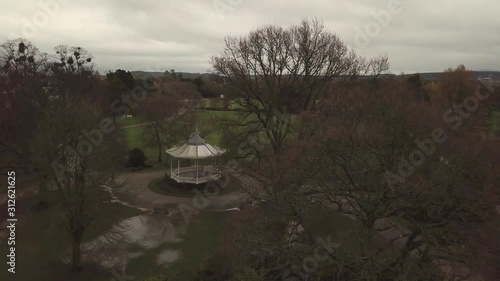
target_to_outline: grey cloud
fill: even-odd
[[[204,72],[210,68],[209,58],[222,51],[224,35],[245,35],[250,30],[265,24],[278,24],[286,26],[298,23],[302,18],[317,18],[323,20],[328,29],[338,34],[345,42],[354,47],[358,47],[355,42],[356,30],[364,30],[367,24],[375,21],[373,14],[387,9],[390,0],[371,1],[365,0],[317,0],[303,1],[281,0],[268,1],[262,0],[168,0],[164,1],[152,0],[135,1],[131,0],[85,1],[67,0],[67,4],[61,5],[59,13],[50,18],[47,24],[40,27],[35,36],[29,39],[43,51],[52,53],[53,47],[60,44],[79,45],[92,52],[99,69],[108,70],[116,68],[153,70],[160,71],[173,68],[180,71]],[[494,0],[462,1],[440,0],[400,0],[402,13],[392,15],[388,27],[382,27],[378,36],[371,38],[368,45],[357,49],[368,56],[388,54],[393,72],[439,71],[462,63],[473,69],[498,69],[500,45],[497,16],[500,11],[500,3]],[[22,34],[23,17],[31,21],[34,14],[41,11],[39,0],[20,1],[0,0],[0,5],[5,8],[0,11],[0,40],[5,41],[11,33]],[[239,3],[232,7],[228,4],[221,6],[220,3]],[[44,3],[57,0],[40,0]]]

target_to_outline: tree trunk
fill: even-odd
[[[158,156],[158,162],[161,163],[162,161],[162,149],[161,145],[157,148],[159,148],[158,153],[159,153]]]
[[[156,138],[158,147],[158,162],[161,163],[162,161],[162,145],[161,141],[160,132],[158,127],[155,127]]]
[[[81,242],[79,241],[74,241],[73,243],[72,262],[72,271],[74,272],[81,271],[81,266],[80,262],[81,256],[81,250],[80,245],[81,247]]]
[[[42,175],[40,178],[39,187],[38,186],[39,192],[39,207],[42,207],[47,204],[47,177],[46,175]]]

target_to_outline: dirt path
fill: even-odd
[[[137,127],[141,127],[150,125],[150,123],[148,122],[144,122],[146,123],[142,123],[130,125],[122,126],[121,129],[124,129]]]

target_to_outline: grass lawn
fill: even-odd
[[[116,122],[121,126],[128,126],[133,125],[140,124],[144,122],[144,119],[140,116],[133,116],[133,117],[126,118],[128,117],[123,118],[119,117],[116,120]]]
[[[492,138],[496,138],[496,136],[500,130],[500,109],[498,109],[492,113],[491,120],[490,134]]]
[[[37,202],[37,198],[33,196],[18,201],[18,221],[16,225],[16,275],[8,273],[6,269],[6,255],[2,257],[3,263],[0,280],[24,281],[28,280],[75,281],[110,281],[113,277],[109,270],[97,264],[83,263],[83,271],[75,274],[70,272],[70,265],[62,261],[70,256],[71,250],[69,237],[58,224],[55,215],[56,209],[51,207],[41,211],[31,211]],[[206,212],[190,216],[191,221],[181,238],[181,242],[167,242],[145,251],[144,255],[132,259],[127,266],[127,274],[133,276],[139,281],[145,278],[162,274],[170,277],[181,272],[189,272],[190,275],[194,274],[202,262],[214,252],[218,245],[218,238],[224,226],[227,212]],[[103,234],[115,223],[127,218],[139,215],[139,211],[119,204],[112,203],[106,204],[102,211],[106,216],[101,217],[98,224],[87,231],[84,242],[90,241]],[[181,253],[180,257],[169,266],[165,267],[157,265],[157,257],[163,250],[175,250]],[[0,250],[4,253],[8,253],[6,243],[1,243]],[[184,223],[183,218],[178,218],[179,222],[173,224]],[[3,204],[1,208],[7,208]]]
[[[221,141],[223,134],[227,129],[223,124],[224,120],[233,120],[245,113],[234,111],[227,111],[204,110],[196,112],[196,120],[198,129],[201,133],[201,137],[205,139],[210,144],[218,146],[222,146]],[[158,147],[148,143],[144,133],[145,127],[143,126],[123,128],[124,133],[127,138],[129,149],[137,147],[143,150],[151,165],[156,168],[161,167],[168,167],[170,163],[166,153],[162,155],[164,165],[158,163]],[[298,124],[296,116],[291,116],[291,121],[293,126],[297,126]],[[287,138],[292,139],[296,137],[297,133],[292,130]],[[264,132],[261,132],[261,139],[265,144],[267,139]],[[257,118],[252,114],[247,117],[250,120]],[[130,119],[140,120],[140,117],[137,116]],[[185,136],[186,140],[189,136]]]
[[[158,148],[150,144],[148,144],[146,139],[144,139],[144,132],[145,128],[141,126],[138,127],[124,128],[123,131],[127,139],[129,149],[140,148],[144,153],[147,158],[153,166],[159,166],[158,159]],[[161,156],[166,160],[166,155]]]
[[[233,120],[246,113],[234,111],[201,110],[196,112],[196,121],[198,129],[202,133],[201,137],[211,144],[217,145],[221,145],[222,130],[226,129],[220,124],[225,120]],[[125,128],[123,129],[127,137],[129,144],[129,148],[137,147],[143,149],[147,157],[153,162],[157,162],[158,155],[157,148],[152,145],[145,143],[148,141],[144,139],[144,127],[135,127],[131,128]],[[130,124],[136,124],[141,123],[141,116],[137,116],[132,118],[122,119]],[[292,115],[292,125],[297,126],[296,118]],[[252,114],[246,118],[252,119],[257,118]],[[119,121],[124,123],[125,121]]]
[[[194,187],[202,193],[204,193],[205,184],[201,184],[195,187],[194,185],[190,184],[180,184],[176,182],[169,178],[162,177],[151,181],[148,185],[149,189],[154,192],[162,195],[193,198],[196,194],[193,192]],[[227,194],[231,192],[235,191],[241,188],[242,184],[240,180],[235,177],[231,177],[228,184],[225,188],[220,190],[217,196]],[[209,188],[209,192],[214,192],[213,188]],[[221,183],[223,184],[225,180],[221,179]]]
[[[218,245],[218,238],[224,226],[227,213],[223,212],[203,212],[198,215],[191,217],[191,222],[188,227],[185,234],[181,236],[182,241],[178,243],[174,243],[170,242],[161,244],[159,247],[148,250],[142,256],[132,259],[127,266],[127,273],[136,277],[136,280],[141,280],[150,277],[162,274],[170,278],[182,272],[188,272],[188,275],[194,275],[204,259],[213,254]],[[176,250],[182,253],[179,259],[165,268],[157,265],[157,256],[164,250]]]
[[[219,130],[218,125],[222,120],[230,120],[238,117],[238,115],[243,113],[231,111],[198,111],[196,114],[197,124],[200,131],[207,131],[209,134],[202,136],[208,143],[215,145],[220,145],[221,141],[222,134]]]
[[[198,100],[197,105],[197,106],[201,108],[205,107],[218,108],[223,109],[224,103],[224,101],[220,99],[216,98],[212,98],[210,99],[204,99]],[[241,107],[238,103],[233,100],[230,100],[228,109],[234,110],[235,109],[240,109]]]
[[[16,224],[16,275],[8,273],[6,269],[6,254],[2,259],[3,268],[0,274],[0,280],[39,280],[64,281],[68,280],[83,281],[91,280],[100,281],[109,281],[111,276],[107,269],[103,268],[96,264],[84,264],[82,272],[73,275],[70,271],[70,265],[63,263],[63,258],[71,255],[71,246],[69,236],[58,224],[56,213],[57,209],[53,206],[43,210],[33,211],[38,199],[35,195],[16,200],[18,204],[17,208],[18,220]],[[138,215],[140,211],[115,203],[104,204],[102,212],[105,216],[100,217],[97,223],[86,232],[84,240],[89,241],[109,230],[114,223],[126,218]],[[7,243],[1,243],[0,248],[1,253],[7,253]],[[0,206],[6,211],[6,205]]]
[[[201,136],[209,143],[215,145],[220,145],[221,135],[216,126],[214,125],[217,119],[222,118],[231,118],[240,113],[228,111],[201,111],[197,113],[197,125],[200,131],[205,131],[209,134]],[[158,162],[158,147],[148,143],[148,140],[144,137],[145,126],[139,126],[137,127],[123,128],[123,131],[127,139],[129,149],[138,148],[142,149],[150,163],[153,167],[161,166],[165,167]],[[137,116],[138,117],[123,119],[128,121],[132,119],[134,120],[129,123],[137,122],[135,123],[140,123],[141,117]],[[169,164],[168,158],[166,154],[163,154],[162,159],[165,163],[165,166]]]

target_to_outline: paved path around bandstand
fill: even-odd
[[[165,171],[161,170],[149,171],[129,173],[118,175],[115,180],[122,185],[119,192],[116,196],[122,201],[126,202],[132,206],[143,209],[151,209],[168,206],[172,207],[174,205],[185,204],[189,206],[198,206],[203,205],[203,202],[194,200],[200,200],[200,198],[192,197],[181,197],[164,195],[153,192],[148,188],[148,184],[152,181],[160,178],[165,175]],[[246,197],[244,193],[240,191],[235,191],[233,192],[217,196],[210,196],[207,198],[210,204],[203,209],[214,209],[218,210],[228,208],[239,207]]]

